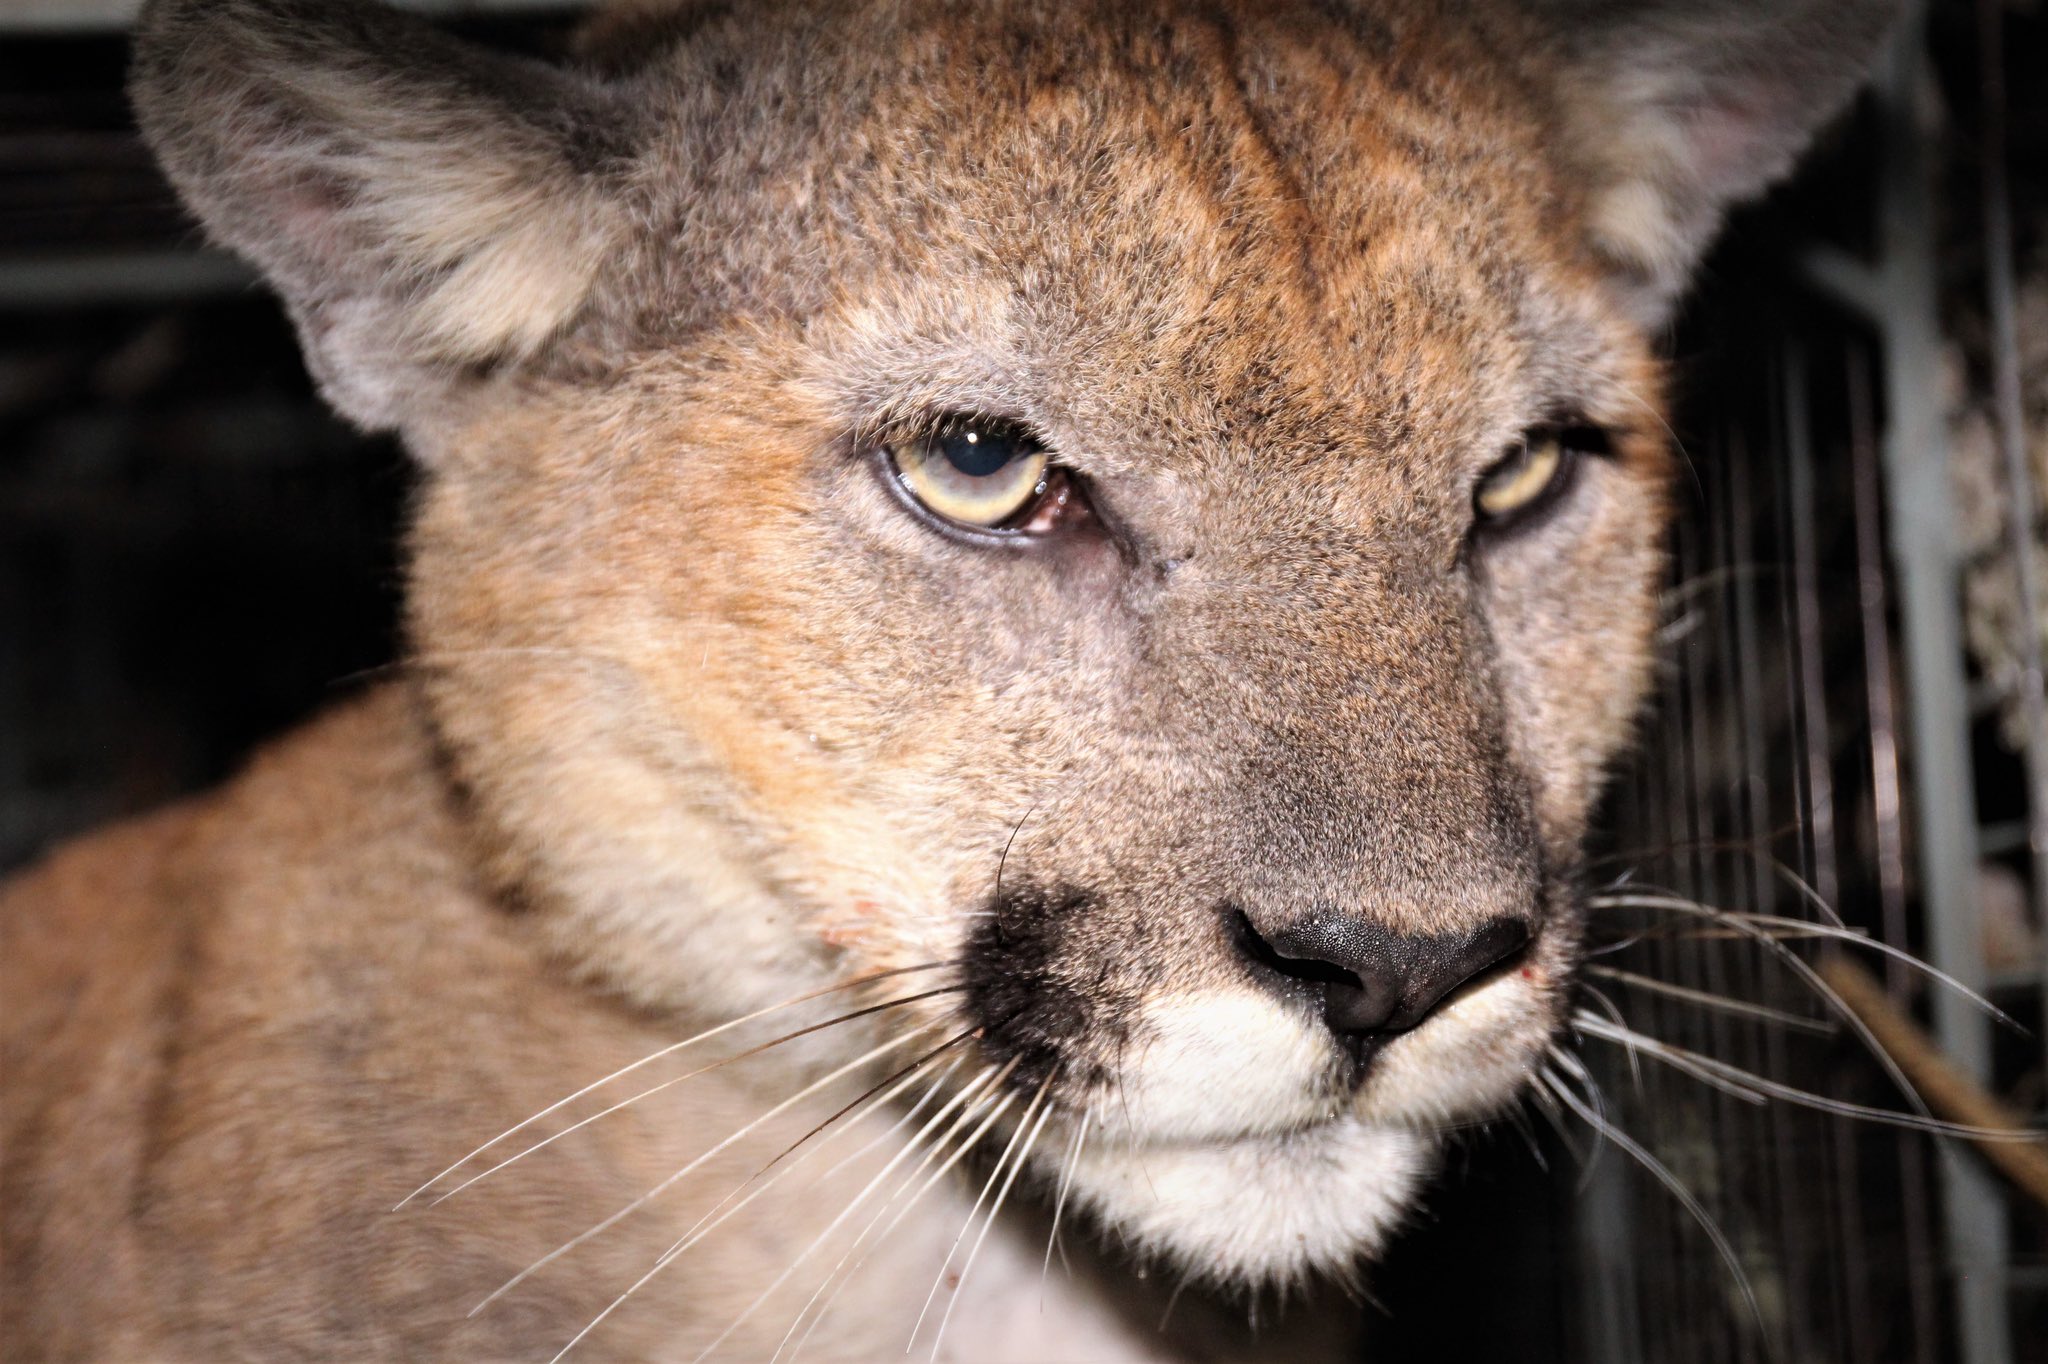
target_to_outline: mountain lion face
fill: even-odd
[[[1574,870],[1590,807],[1645,691],[1670,473],[1652,336],[1726,201],[1758,190],[1845,95],[1881,18],[1852,5],[1690,6],[852,4],[616,13],[567,69],[479,53],[382,10],[305,0],[155,4],[136,73],[145,128],[196,210],[278,283],[329,397],[360,424],[401,429],[425,470],[412,533],[410,628],[424,695],[482,876],[598,989],[709,1022],[901,967],[874,998],[934,990],[864,1036],[819,1043],[806,1065],[838,1064],[904,1029],[956,1047],[1034,1129],[1032,1170],[1049,1187],[1071,1150],[1072,1198],[1132,1243],[1213,1281],[1285,1280],[1374,1251],[1418,1188],[1442,1125],[1498,1114],[1525,1086],[1564,1016],[1580,931]]]

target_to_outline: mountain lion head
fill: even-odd
[[[338,0],[163,0],[148,7],[134,85],[148,137],[209,229],[259,264],[286,301],[327,398],[360,426],[399,430],[424,471],[410,530],[410,633],[420,687],[479,875],[591,986],[661,1014],[717,1022],[817,989],[915,968],[868,992],[926,997],[817,1040],[794,1068],[838,1065],[896,1031],[921,1028],[1012,1101],[996,1133],[1034,1123],[1027,1187],[1070,1173],[1073,1201],[1129,1244],[1215,1283],[1284,1282],[1374,1253],[1415,1197],[1443,1128],[1496,1115],[1520,1095],[1562,1023],[1582,933],[1575,878],[1590,811],[1645,691],[1672,476],[1656,336],[1727,203],[1759,191],[1846,96],[1884,21],[1883,5],[1795,2],[890,3],[628,6],[593,24],[562,66],[481,51],[386,9]]]

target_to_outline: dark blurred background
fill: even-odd
[[[1802,916],[1810,886],[1854,928],[1930,959],[1991,995],[2033,1034],[1991,1028],[1906,968],[1871,957],[1895,1006],[1925,1022],[1954,1061],[2038,1125],[2044,1104],[2041,1008],[2044,956],[2035,861],[2047,740],[2029,709],[2027,568],[2042,537],[2048,453],[2048,27],[2035,5],[1936,4],[1916,40],[1792,185],[1733,223],[1673,341],[1683,377],[1677,426],[1692,468],[1667,614],[1668,660],[1640,758],[1617,783],[1589,889],[1620,901],[1651,887],[1735,913]],[[122,94],[121,3],[0,1],[0,872],[22,864],[67,835],[217,781],[259,741],[380,674],[401,652],[394,617],[409,471],[399,448],[349,432],[314,400],[286,322],[241,265],[205,249],[135,137]],[[2048,1360],[2048,1219],[1966,1147],[1716,1091],[1652,1063],[1638,1082],[1619,1052],[1582,1042],[1612,1120],[1695,1194],[1739,1263],[1732,1269],[1666,1189],[1555,1103],[1456,1142],[1450,1176],[1369,1286],[1377,1361],[1875,1360],[1985,1364]],[[1776,950],[1714,920],[1673,921],[1618,903],[1596,917],[1601,989],[1633,1028],[1835,1098],[1899,1108],[1881,1073]],[[546,53],[564,42],[566,10],[505,3],[457,8],[449,21],[485,40]],[[1629,983],[1640,975],[1790,1013],[1805,1024],[1766,1023]],[[1999,374],[2016,376],[2017,403],[1999,404]]]

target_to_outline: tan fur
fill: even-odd
[[[1008,1065],[1013,1104],[989,1151],[1042,1110],[1046,1131],[947,1342],[954,1359],[1304,1357],[1188,1312],[1169,1334],[1113,1256],[1027,1315],[1046,1200],[1085,1116],[1071,1215],[1208,1286],[1293,1285],[1378,1252],[1430,1166],[1436,1124],[1494,1113],[1520,1090],[1557,1024],[1578,950],[1573,865],[1605,765],[1626,739],[1647,674],[1669,471],[1647,315],[1670,301],[1676,255],[1616,266],[1617,191],[1574,151],[1585,49],[1510,6],[842,5],[732,13],[633,5],[591,31],[585,72],[484,64],[395,18],[289,0],[159,1],[147,18],[136,88],[146,131],[214,229],[272,271],[331,395],[361,422],[400,427],[426,472],[410,534],[409,671],[272,749],[222,792],[64,850],[9,888],[0,915],[7,1074],[0,1177],[10,1358],[549,1358],[686,1229],[823,1112],[800,1107],[473,1318],[475,1301],[803,1084],[886,1044],[852,1092],[951,1037],[967,1077]],[[1457,936],[1506,915],[1538,925],[1529,955],[1388,1044],[1361,1083],[1315,1018],[1256,984],[1226,924],[1272,935],[1334,906],[1399,934]],[[1061,538],[1020,548],[964,544],[918,521],[888,489],[872,445],[948,411],[1027,421],[1086,486],[1097,514]],[[477,1142],[698,1028],[886,970],[937,964],[784,1016],[799,1021],[941,985],[960,987],[691,1080],[581,1130],[438,1207],[392,1205]],[[593,1357],[691,1358],[837,1216],[873,1166],[855,1163],[818,1190],[782,1183],[579,1346]],[[971,1196],[948,1184],[891,1239],[806,1357],[868,1360],[898,1351]],[[1523,534],[1475,532],[1472,487],[1525,430],[1565,418],[1606,433],[1555,510]],[[823,1271],[800,1273],[727,1344],[732,1358],[767,1358]],[[887,1157],[896,1108],[859,1118]]]

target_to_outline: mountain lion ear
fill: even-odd
[[[624,122],[611,89],[567,71],[470,47],[411,17],[355,0],[150,0],[139,23],[130,89],[143,131],[180,193],[218,239],[254,261],[283,295],[323,393],[347,417],[370,430],[396,427],[483,367],[530,358],[578,312],[623,226],[625,206],[608,179],[624,158]]]
[[[1665,321],[1728,206],[1758,194],[1789,170],[1796,155],[1820,126],[1840,111],[1871,66],[1898,13],[1897,0],[1541,0],[1536,9],[1555,37],[1540,63],[1563,111],[1569,159],[1590,174],[1588,221],[1595,249],[1611,264],[1627,306],[1648,326]]]

